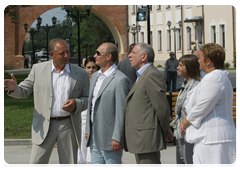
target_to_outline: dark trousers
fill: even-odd
[[[160,151],[156,151],[158,152],[145,153],[141,154],[135,154],[135,156],[137,164],[161,164],[160,157]]]
[[[177,72],[173,71],[172,73],[172,71],[168,71],[167,74],[167,82],[168,80],[167,87],[167,91],[170,91],[171,83],[172,85],[172,91],[176,91],[177,76]]]

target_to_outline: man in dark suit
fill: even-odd
[[[130,79],[131,83],[131,88],[132,86],[135,82],[137,78],[136,71],[136,69],[131,67],[130,60],[129,62],[129,57],[127,57],[127,58],[118,63],[118,69],[122,72]],[[134,43],[129,46],[128,55],[130,54],[135,45]]]
[[[68,46],[65,40],[56,37],[49,42],[49,49],[52,60],[34,65],[30,73],[26,79],[18,85],[16,80],[13,74],[11,74],[12,79],[8,79],[4,80],[4,84],[5,90],[8,90],[8,95],[18,99],[26,99],[34,90],[34,109],[32,127],[32,141],[33,145],[30,160],[30,164],[46,164],[48,163],[54,146],[57,141],[57,143],[60,164],[70,164],[77,163],[77,150],[81,145],[81,112],[87,108],[89,84],[89,75],[85,70],[70,63],[69,62],[69,51]]]
[[[166,96],[166,85],[163,77],[157,68],[152,65],[154,61],[154,52],[151,46],[144,43],[140,43],[135,46],[129,56],[130,60],[131,66],[137,70],[137,79],[135,83],[129,93],[126,99],[125,118],[125,150],[135,154],[136,162],[139,164],[160,164],[160,150],[166,149],[165,140],[168,136],[169,128],[169,107],[168,102]]]

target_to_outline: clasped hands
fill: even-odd
[[[179,129],[182,134],[184,135],[187,133],[185,131],[189,124],[191,124],[187,119],[187,115],[181,122],[179,126]]]

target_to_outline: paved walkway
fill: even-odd
[[[4,143],[4,159],[7,164],[28,164],[30,159],[31,147],[32,147],[31,142],[31,140],[27,139],[22,139],[18,140],[5,140]],[[175,154],[176,150],[176,146],[175,146],[171,143],[169,143],[166,150],[161,151],[161,160],[162,164],[176,164],[176,156]],[[123,152],[123,156],[122,160],[123,164],[136,164],[135,157],[134,155],[128,152]],[[50,158],[49,164],[59,164],[58,158],[57,147],[55,146],[53,150],[52,154]]]

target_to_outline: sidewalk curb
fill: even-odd
[[[32,139],[4,139],[4,146],[8,146],[21,145],[32,145]]]

